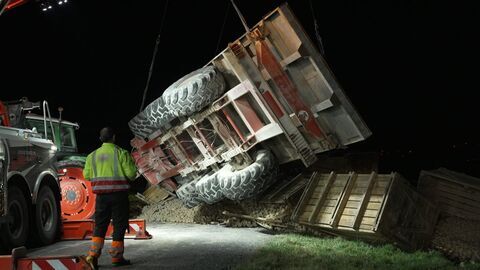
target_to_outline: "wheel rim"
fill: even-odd
[[[53,221],[54,217],[53,212],[53,205],[51,201],[47,199],[41,203],[40,214],[40,219],[41,225],[44,230],[45,231],[49,231],[52,229],[53,225]]]
[[[13,238],[18,238],[21,234],[23,230],[24,222],[24,217],[20,203],[18,201],[14,201],[10,203],[9,210],[9,214],[12,218],[12,220],[9,225],[10,234],[11,234]]]
[[[72,220],[79,220],[88,219],[92,217],[95,211],[95,195],[92,191],[91,183],[83,178],[83,172],[82,168],[68,167],[65,175],[60,177],[60,184],[62,192],[62,197],[60,209],[63,219]]]

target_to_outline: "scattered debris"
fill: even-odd
[[[467,261],[469,260],[479,262],[480,260],[480,228],[478,221],[468,220],[457,217],[443,217],[438,222],[432,244],[434,248],[442,252],[449,258],[460,261]]]
[[[418,183],[418,190],[422,195],[433,203],[436,204],[442,216],[437,225],[432,245],[451,259],[462,261],[480,261],[480,228],[479,224],[480,218],[480,179],[464,174],[456,172],[443,168],[430,171],[421,171]]]
[[[150,187],[146,189],[143,193],[144,194],[138,194],[136,195],[142,198],[142,199],[146,201],[150,204],[158,203],[168,198],[172,193],[167,190],[164,188],[157,185],[150,185]]]
[[[257,223],[253,221],[245,220],[234,217],[227,217],[221,213],[224,211],[244,215],[249,215],[253,217],[262,217],[268,219],[277,220],[280,222],[286,222],[290,215],[291,209],[286,205],[273,205],[263,204],[253,201],[244,201],[240,202],[224,201],[211,205],[204,204],[191,208],[186,208],[180,200],[176,198],[170,198],[155,204],[148,205],[144,207],[142,212],[138,218],[145,219],[150,222],[179,223],[189,223],[208,224],[217,223],[232,227],[256,227]]]

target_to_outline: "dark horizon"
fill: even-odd
[[[381,169],[385,171],[398,171],[414,181],[420,170],[444,167],[480,177],[480,133],[473,120],[478,108],[475,92],[479,58],[477,37],[480,14],[478,6],[468,1],[404,1],[392,3],[383,1],[356,2],[352,1],[312,1],[325,51],[325,58],[346,94],[374,134],[367,141],[350,146],[348,151],[381,153]],[[1,60],[0,100],[14,100],[26,96],[32,101],[47,100],[53,113],[59,105],[64,108],[63,118],[80,124],[78,139],[80,151],[87,153],[99,146],[98,132],[105,124],[117,127],[120,146],[130,149],[128,142],[133,137],[126,123],[138,113],[155,42],[165,5],[164,1],[140,3],[132,1],[88,1],[70,0],[66,6],[44,13],[32,2],[4,14],[0,18],[2,29],[0,48],[3,53]],[[228,0],[208,3],[196,1],[169,1],[156,63],[146,100],[146,105],[159,97],[164,89],[184,75],[204,65],[232,41],[243,35],[244,30]],[[251,26],[284,1],[236,1]],[[306,0],[288,2],[313,42],[317,44],[310,2]],[[223,34],[219,35],[228,9]]]

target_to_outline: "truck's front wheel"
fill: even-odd
[[[29,228],[29,211],[27,202],[23,193],[20,188],[14,186],[10,186],[8,190],[8,214],[11,218],[8,223],[3,224],[2,229],[1,237],[5,246],[9,249],[25,245],[28,236]]]
[[[37,201],[35,207],[35,221],[36,232],[35,237],[39,244],[43,245],[47,245],[52,243],[57,238],[60,222],[60,214],[58,205],[57,201],[53,192],[49,186],[45,185],[40,190],[38,194]]]

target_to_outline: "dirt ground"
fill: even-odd
[[[468,220],[456,217],[442,217],[437,224],[435,234],[432,242],[432,246],[443,253],[451,259],[458,261],[465,261],[472,260],[478,262],[480,261],[480,225],[478,221]]]

